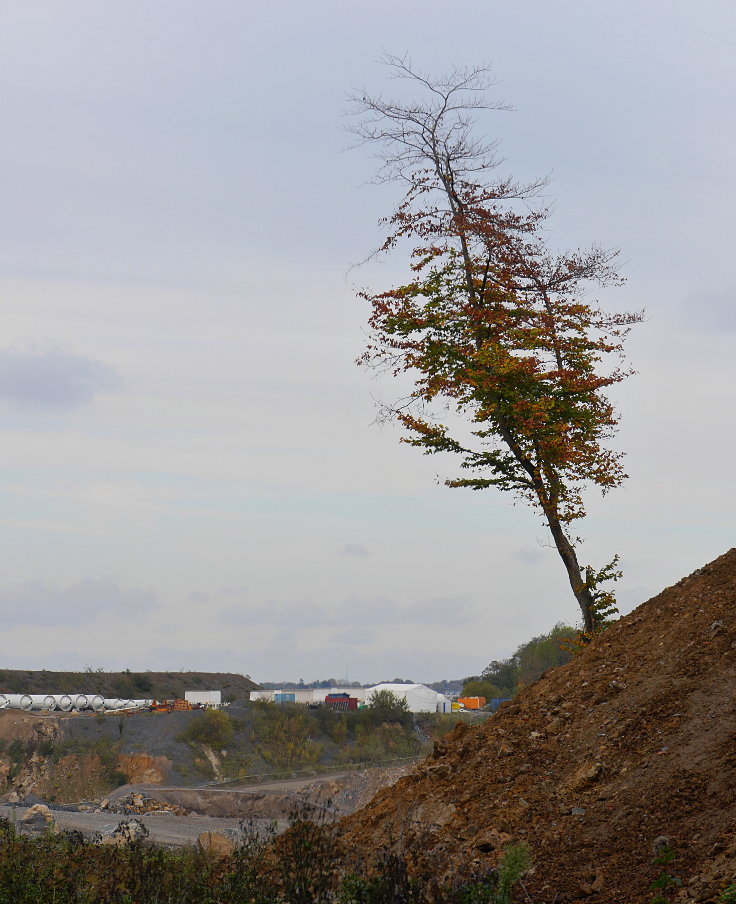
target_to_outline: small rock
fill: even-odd
[[[667,848],[671,847],[671,839],[665,835],[659,835],[652,841],[652,854],[656,857],[662,853]]]
[[[42,817],[47,823],[53,822],[53,816],[48,806],[41,804],[35,804],[26,810],[22,818],[22,822],[34,821]]]
[[[104,845],[120,846],[130,844],[141,841],[148,837],[149,833],[148,828],[139,820],[134,818],[127,820],[121,821],[112,833],[103,837],[100,843]]]
[[[233,841],[221,833],[215,832],[203,832],[198,837],[197,843],[202,852],[219,858],[224,858],[232,855],[235,850],[235,845]]]
[[[571,815],[583,816],[586,812],[585,808],[581,807],[572,807],[569,811]]]

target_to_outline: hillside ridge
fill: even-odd
[[[736,549],[732,549],[619,619],[567,665],[550,671],[477,729],[460,726],[408,775],[341,824],[343,843],[368,855],[383,848],[404,850],[415,870],[430,862],[443,865],[446,875],[494,867],[508,842],[525,842],[535,867],[524,883],[533,901],[578,901],[590,896],[598,904],[650,901],[649,886],[662,869],[652,864],[654,838],[668,836],[677,856],[669,870],[684,881],[680,900],[708,901],[736,877]]]
[[[24,694],[29,693],[65,694],[74,693],[95,693],[107,697],[158,699],[183,698],[186,690],[221,690],[223,702],[229,702],[236,699],[247,699],[251,690],[258,689],[259,685],[246,675],[235,673],[184,671],[175,672],[157,671],[134,672],[129,670],[118,672],[87,670],[81,672],[65,671],[0,669],[0,693]]]

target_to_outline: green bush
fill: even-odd
[[[235,727],[230,716],[222,710],[207,710],[195,716],[185,730],[178,736],[178,740],[187,743],[199,743],[214,749],[224,749],[233,741]]]
[[[153,688],[153,682],[149,675],[142,673],[132,675],[132,683],[136,691],[140,693],[146,694],[151,692]]]
[[[471,679],[465,681],[462,692],[462,697],[473,697],[477,696],[484,697],[488,703],[493,698],[503,697],[503,695],[498,687],[493,684],[489,681],[482,679]]]
[[[27,759],[27,745],[21,739],[15,738],[10,744],[8,748],[8,756],[13,764],[19,766]]]

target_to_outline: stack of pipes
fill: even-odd
[[[28,712],[37,711],[48,712],[56,710],[67,712],[74,710],[79,711],[93,711],[99,713],[143,708],[151,704],[152,700],[127,700],[119,698],[106,698],[96,694],[0,694],[0,709],[18,709]]]

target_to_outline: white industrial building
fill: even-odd
[[[372,695],[380,691],[390,691],[398,698],[406,700],[410,712],[436,712],[438,708],[438,698],[443,696],[422,684],[382,683],[367,689],[366,703],[370,703]]]
[[[221,691],[216,690],[210,691],[185,691],[185,700],[190,703],[195,704],[209,706],[221,706],[222,702],[221,695]]]
[[[300,688],[261,690],[250,691],[250,701],[263,701],[279,703],[322,704],[328,694],[345,694],[356,699],[361,703],[369,704],[372,696],[375,692],[385,690],[390,691],[400,699],[406,700],[410,712],[451,712],[451,703],[449,699],[422,684],[384,683],[368,688],[343,687],[321,688]]]
[[[285,702],[292,702],[301,704],[324,703],[325,697],[329,694],[347,694],[351,697],[355,698],[361,703],[365,701],[366,695],[371,689],[347,687],[332,687],[330,688],[299,688],[256,690],[250,692],[250,701]]]

